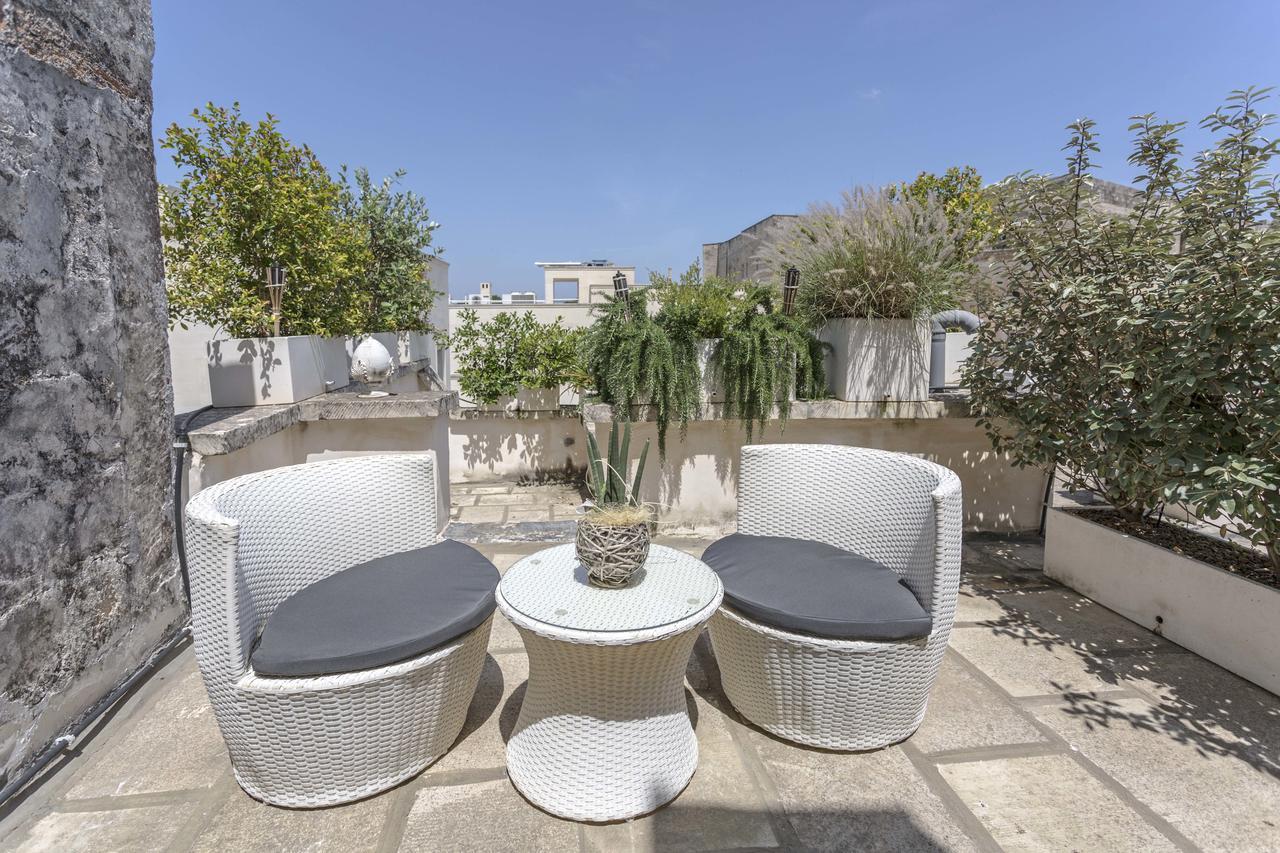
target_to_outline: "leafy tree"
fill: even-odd
[[[426,253],[438,224],[432,221],[424,199],[411,191],[400,192],[393,188],[406,173],[401,169],[375,185],[365,168],[357,168],[354,173],[354,186],[344,166],[341,173],[340,213],[344,221],[364,239],[368,246],[365,265],[357,270],[352,289],[359,294],[359,331],[368,332],[426,328],[428,316],[437,293],[431,289],[426,277],[429,259]]]
[[[457,329],[446,337],[444,345],[451,348],[458,367],[460,389],[463,395],[477,402],[494,403],[500,398],[514,396],[522,389],[557,387],[571,381],[576,374],[577,351],[583,332],[566,328],[558,317],[554,323],[540,323],[531,312],[498,312],[482,323],[476,310],[466,309],[461,312]]]
[[[910,183],[890,190],[893,195],[901,194],[922,202],[932,195],[940,202],[947,217],[957,228],[956,237],[961,256],[967,258],[976,253],[997,231],[992,200],[982,185],[982,177],[971,165],[960,167],[949,167],[943,175],[923,171]]]
[[[284,266],[288,278],[281,304],[281,334],[338,334],[352,332],[357,314],[356,295],[350,287],[355,271],[367,265],[367,249],[361,237],[334,215],[341,191],[309,148],[292,144],[279,132],[277,119],[270,114],[255,126],[242,118],[238,102],[228,109],[210,104],[192,114],[196,124],[186,128],[172,123],[160,143],[184,174],[175,187],[161,190],[160,207],[170,311],[175,321],[201,321],[238,337],[272,335],[272,314],[265,286],[267,266]]]

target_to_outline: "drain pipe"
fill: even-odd
[[[112,708],[137,685],[152,675],[189,636],[191,631],[189,623],[176,632],[139,667],[104,698],[97,703],[66,732],[55,738],[22,773],[0,788],[0,810],[4,807],[8,800],[21,791],[53,761],[65,753],[80,737],[83,733]],[[190,585],[185,546],[183,519],[182,488],[190,446],[188,431],[194,418],[213,407],[207,405],[182,415],[175,425],[175,433],[172,445],[172,483],[174,491],[174,515],[175,545],[186,603],[190,609]]]
[[[78,720],[71,728],[53,740],[22,773],[0,788],[0,817],[5,816],[8,801],[17,795],[53,761],[64,754],[87,730],[112,709],[139,684],[151,676],[190,636],[190,625],[185,625],[168,638],[144,663]]]
[[[958,309],[953,309],[937,313],[931,317],[931,344],[929,378],[930,391],[942,390],[945,386],[946,372],[945,356],[946,328],[959,326],[969,333],[975,333],[981,324],[980,318],[970,312]]]
[[[175,422],[175,432],[172,447],[172,477],[174,517],[175,545],[185,598],[190,609],[190,584],[185,542],[182,494],[190,443],[188,433],[192,421],[199,415],[213,407],[208,404],[183,415],[181,420]]]

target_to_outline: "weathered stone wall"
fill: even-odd
[[[152,29],[149,0],[0,0],[0,361],[0,784],[111,690],[182,622],[184,608],[172,547],[169,453],[172,414],[151,124]]]

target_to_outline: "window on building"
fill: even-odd
[[[555,279],[553,282],[553,300],[558,303],[574,303],[578,302],[579,290],[579,283],[578,279]]]

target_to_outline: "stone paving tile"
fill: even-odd
[[[268,806],[253,799],[237,787],[206,824],[190,849],[199,853],[219,853],[223,851],[269,851],[304,850],[308,853],[357,853],[375,850],[393,801],[393,796],[381,796],[338,807],[319,809],[284,809]]]
[[[778,846],[762,793],[753,783],[728,727],[725,717],[702,697],[695,697],[696,731],[699,748],[699,765],[689,785],[671,804],[651,815],[635,821],[632,835],[638,849],[673,852],[721,850],[739,848],[768,848]]]
[[[899,747],[863,753],[833,753],[791,745],[752,729],[747,737],[776,783],[788,820],[805,849],[828,851],[878,850],[891,851],[943,850],[952,851],[976,850],[976,846]]]
[[[956,622],[973,622],[1004,619],[1009,611],[1001,602],[991,595],[962,588],[957,600],[957,605],[955,617]]]
[[[160,850],[170,843],[198,807],[193,803],[176,802],[142,807],[78,812],[57,812],[43,816],[25,831],[0,841],[0,850],[27,853],[106,853]]]
[[[547,506],[521,507],[514,506],[509,509],[506,521],[510,523],[515,523],[529,521],[550,521],[554,520],[551,510]]]
[[[1027,625],[989,627],[979,626],[953,628],[950,640],[951,646],[1013,696],[1094,692],[1114,689],[1120,685],[1120,680],[1099,657],[1080,652],[1054,634]]]
[[[1060,705],[1033,707],[1031,712],[1198,846],[1221,851],[1280,849],[1280,749],[1276,749],[1280,731],[1276,699],[1264,700],[1271,708],[1271,719],[1262,719],[1260,728],[1235,711],[1263,698],[1248,695],[1259,690],[1248,687],[1223,691],[1215,710],[1171,698],[1152,703],[1140,698],[1093,700],[1078,696]],[[1219,685],[1210,681],[1203,686],[1207,693]]]
[[[488,650],[492,653],[499,652],[523,652],[523,640],[514,625],[501,612],[495,612],[488,646]]]
[[[924,753],[1046,741],[1044,736],[1018,709],[1011,706],[1003,696],[970,671],[954,653],[948,653],[944,659],[937,682],[931,696],[924,722],[911,739],[913,745]]]
[[[501,506],[477,506],[473,507],[462,507],[458,509],[457,520],[468,523],[485,522],[501,522],[505,520],[507,507]]]
[[[229,759],[192,654],[189,649],[163,676],[173,682],[165,686],[126,728],[106,742],[81,771],[65,796],[76,799],[204,788],[226,778],[230,771]]]
[[[536,496],[519,491],[508,494],[481,494],[477,496],[477,506],[510,506],[514,505],[536,507],[544,504]]]
[[[462,785],[425,787],[418,791],[406,823],[400,851],[448,851],[462,848],[487,851],[518,851],[522,853],[557,853],[578,850],[579,829],[577,824],[555,818],[528,804],[506,779]]]
[[[940,773],[1006,851],[1150,851],[1177,851],[1177,847],[1139,815],[1116,794],[1067,755],[1047,755],[939,765]]]
[[[464,494],[478,495],[485,494],[507,494],[511,492],[513,488],[512,484],[506,483],[501,483],[497,484],[478,485],[468,484],[451,484],[451,492],[456,492]]]
[[[1016,635],[1023,627],[1048,632],[1079,650],[1095,654],[1124,652],[1135,650],[1166,650],[1174,648],[1173,644],[1125,618],[1068,589],[1059,587],[1045,590],[1007,592],[994,595],[996,600],[1011,612],[991,624]]]
[[[503,654],[487,657],[477,690],[469,709],[462,733],[449,752],[429,768],[422,778],[429,781],[433,777],[453,771],[506,767],[505,736],[514,728],[523,695],[523,685],[528,676],[527,658],[522,654]]]
[[[1009,538],[986,538],[979,536],[969,537],[965,547],[979,555],[978,565],[1003,565],[1010,568],[1040,571],[1043,565],[1044,545],[1038,540],[1029,537]]]

